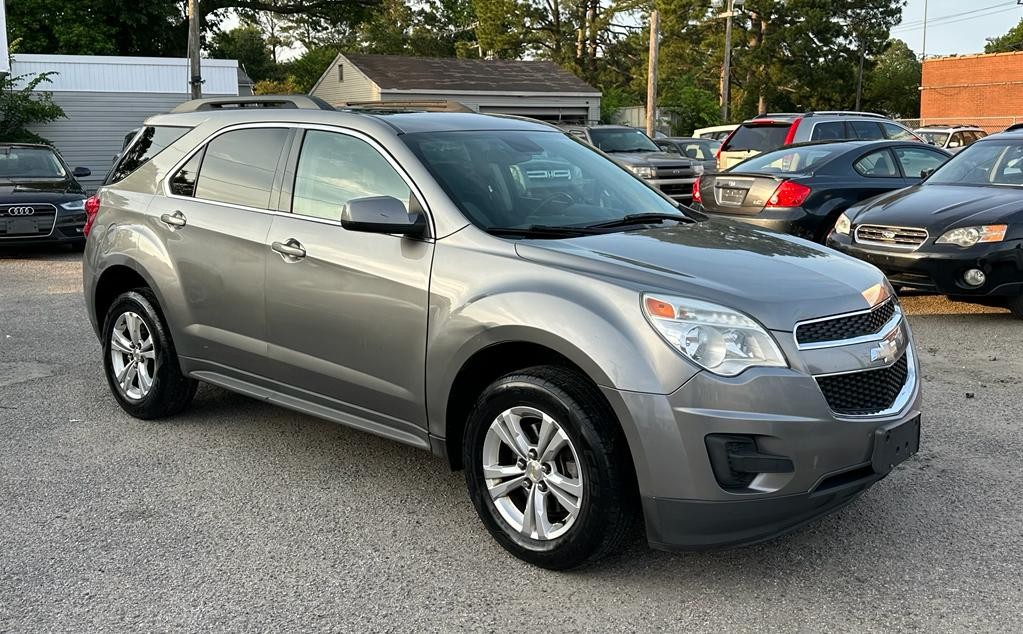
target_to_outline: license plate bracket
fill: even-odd
[[[721,188],[719,191],[720,204],[741,205],[744,201],[748,190],[743,189]]]
[[[874,445],[872,455],[872,467],[875,472],[882,475],[886,475],[896,466],[918,452],[920,440],[920,415],[908,420],[879,427],[874,433]]]
[[[7,235],[17,235],[34,234],[38,232],[38,228],[35,219],[19,218],[7,219]]]

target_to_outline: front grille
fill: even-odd
[[[692,166],[680,166],[658,166],[656,169],[656,179],[673,179],[690,178],[694,176],[694,171]]]
[[[870,244],[906,248],[916,248],[923,244],[928,238],[928,233],[925,229],[866,224],[858,226],[855,232],[855,238],[858,243]]]
[[[890,299],[867,312],[820,321],[802,324],[796,328],[796,342],[801,345],[846,340],[858,337],[876,334],[890,321],[896,310],[895,299]]]
[[[0,238],[29,238],[44,237],[51,234],[56,222],[56,207],[49,204],[9,204],[0,206]],[[28,214],[29,209],[32,213]]]
[[[886,368],[815,378],[829,406],[835,413],[854,416],[877,414],[888,409],[892,406],[906,382],[908,375],[908,356],[904,354],[895,364]]]
[[[671,184],[667,185],[661,185],[660,188],[666,195],[676,197],[686,196],[691,197],[692,193],[692,185],[688,184]]]

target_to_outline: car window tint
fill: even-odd
[[[171,180],[170,185],[171,192],[176,195],[191,197],[195,195],[195,187],[200,165],[202,161],[203,150],[194,155],[175,173]]]
[[[881,122],[880,124],[884,131],[884,134],[886,138],[894,140],[916,140],[916,137],[908,130],[896,124],[888,122]]]
[[[712,160],[714,157],[710,150],[709,144],[699,143],[688,143],[684,145],[684,155],[690,158],[698,160]]]
[[[863,176],[875,178],[882,178],[899,177],[900,175],[887,149],[884,149],[867,154],[856,161],[853,166],[855,170]]]
[[[297,214],[339,221],[342,207],[352,199],[376,196],[390,196],[400,200],[409,210],[411,194],[409,186],[385,158],[367,142],[349,135],[319,131],[308,131],[305,136],[296,172],[292,211]]]
[[[929,170],[934,170],[945,162],[948,159],[942,154],[922,148],[896,148],[895,153],[907,178],[922,178],[922,172]]]
[[[123,179],[138,169],[190,130],[185,127],[159,126],[146,126],[137,137],[132,145],[126,149],[107,180],[107,184],[115,183]]]
[[[861,121],[852,121],[848,122],[854,137],[861,140],[878,140],[886,138],[884,133],[878,123],[873,121]]]
[[[785,123],[781,124],[744,124],[738,127],[722,148],[726,152],[732,151],[736,152],[753,150],[759,152],[764,152],[776,149],[783,145],[792,124]]]
[[[814,128],[812,133],[811,140],[840,140],[850,138],[845,127],[845,122],[838,121],[826,122],[817,124]]]
[[[215,138],[207,145],[195,189],[195,197],[203,199],[228,203],[263,209],[268,207],[277,164],[289,132],[282,128],[254,128],[228,132]]]
[[[657,142],[658,147],[664,152],[671,154],[680,155],[681,152],[676,144],[669,142]]]

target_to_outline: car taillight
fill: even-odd
[[[701,181],[701,177],[697,177],[692,186],[692,202],[697,203],[702,203],[702,196],[700,191]]]
[[[811,192],[810,188],[804,185],[791,181],[783,181],[777,188],[767,202],[765,207],[780,207],[784,208],[797,207],[801,206]]]
[[[84,235],[88,237],[100,206],[100,199],[98,194],[92,196],[85,201],[84,209],[86,214],[86,222],[83,231]]]

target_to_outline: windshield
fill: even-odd
[[[781,124],[744,124],[738,127],[722,148],[724,152],[750,151],[763,152],[776,149],[784,145],[791,123]]]
[[[935,132],[917,131],[916,134],[927,143],[940,147],[943,147],[948,139],[950,133]]]
[[[25,147],[8,147],[0,149],[0,179],[66,179],[67,173],[58,157],[53,150],[47,148]]]
[[[733,172],[788,173],[801,173],[820,166],[840,152],[834,145],[824,145],[782,149],[758,155],[743,162],[726,171]]]
[[[930,185],[997,185],[1023,187],[1023,142],[1005,140],[1003,141],[987,141],[972,144],[940,167],[924,184]]]
[[[637,213],[665,213],[683,217],[677,207],[623,168],[583,144],[558,131],[462,131],[407,134],[401,137],[430,171],[462,213],[474,224],[484,229],[541,226],[580,226],[612,221]]]
[[[638,129],[620,128],[601,129],[595,128],[589,131],[593,143],[601,150],[608,153],[623,152],[656,152],[660,151],[657,145],[644,133]]]

